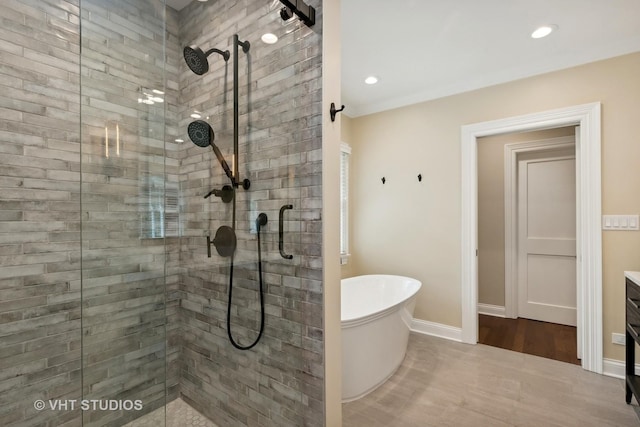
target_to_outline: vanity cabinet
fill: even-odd
[[[640,272],[625,272],[626,302],[626,317],[625,315],[626,331],[626,402],[631,404],[632,395],[635,395],[637,401],[640,403],[640,376],[635,375],[635,343],[640,344]]]

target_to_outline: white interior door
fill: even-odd
[[[523,155],[518,162],[518,313],[520,317],[561,324],[576,326],[576,175],[575,154],[573,149],[569,151],[542,152]]]

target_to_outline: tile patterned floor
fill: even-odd
[[[166,405],[166,427],[217,427],[217,425],[183,401],[181,398],[174,400]],[[165,408],[160,408],[142,417],[127,424],[123,427],[165,427]]]
[[[412,333],[406,357],[401,366],[385,384],[361,399],[343,405],[343,427],[525,427],[620,427],[625,426],[636,427],[640,426],[635,411],[637,405],[626,405],[624,381],[589,372],[576,365],[482,345],[473,346],[428,336]]]

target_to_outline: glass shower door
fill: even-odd
[[[164,121],[165,3],[159,0],[83,0],[81,6],[81,170],[82,366],[82,394],[83,426],[120,426],[165,404],[166,384],[165,240],[169,232],[165,203],[166,187]],[[154,423],[164,426],[164,415]]]

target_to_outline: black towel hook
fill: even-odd
[[[340,109],[336,109],[335,103],[332,102],[330,106],[330,110],[331,120],[333,122],[335,121],[335,117],[337,113],[342,111],[346,108],[345,107],[343,104]]]

